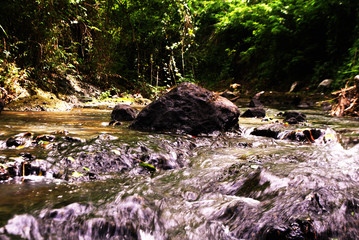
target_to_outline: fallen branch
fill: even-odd
[[[350,116],[359,116],[358,112],[359,110],[358,102],[359,96],[359,75],[358,75],[353,78],[354,80],[354,86],[346,87],[338,91],[331,93],[338,96],[338,101],[336,105],[332,108],[331,113],[332,116],[336,116],[341,117],[345,115]]]
[[[352,90],[357,88],[355,86],[351,86],[351,87],[344,88],[340,90],[333,92],[332,91],[332,95],[336,95],[342,93],[343,92],[352,91]]]

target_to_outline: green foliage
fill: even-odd
[[[300,81],[307,86],[316,85],[325,78],[336,79],[334,86],[339,87],[358,73],[357,49],[359,45],[358,37],[359,17],[359,2],[355,0],[258,0],[254,1],[233,0],[229,1],[215,0],[109,0],[47,0],[25,1],[3,0],[0,9],[0,59],[2,66],[0,85],[4,86],[9,74],[8,69],[16,67],[20,75],[25,71],[27,75],[35,84],[60,91],[59,83],[70,74],[77,77],[87,75],[86,80],[91,79],[94,83],[109,89],[111,76],[118,76],[117,84],[133,88],[134,91],[144,91],[156,96],[161,89],[185,81],[193,81],[209,86],[216,86],[236,82],[253,91],[263,89],[287,89],[295,81]],[[18,78],[15,74],[9,78]]]
[[[108,90],[106,91],[101,92],[99,99],[102,100],[112,97],[111,96],[110,90]]]
[[[203,46],[202,58],[199,70],[205,73],[200,76],[213,75],[210,69],[215,69],[217,81],[230,78],[244,86],[269,89],[280,88],[289,89],[290,84],[297,80],[309,84],[315,84],[326,78],[338,78],[336,70],[345,59],[347,55],[347,49],[351,47],[357,35],[356,26],[358,22],[358,2],[353,0],[343,1],[325,1],[315,0],[311,1],[297,0],[276,0],[274,1],[256,1],[256,3],[247,3],[243,1],[231,1],[227,2],[207,1],[200,6],[199,27],[198,35],[209,36],[207,46]]]
[[[4,88],[7,92],[8,96],[1,96],[1,98],[5,98],[6,101],[9,102],[21,96],[22,95],[26,95],[27,93],[25,89],[28,87],[29,83],[28,78],[30,70],[31,69],[22,69],[18,67],[15,63],[10,63],[5,60],[0,60],[0,86]]]

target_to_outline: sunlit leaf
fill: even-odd
[[[76,171],[75,170],[72,174],[72,177],[76,178],[84,176],[83,175],[83,174]]]
[[[42,147],[45,147],[45,149],[50,142],[41,140],[37,143]]]
[[[2,31],[3,31],[6,37],[8,37],[7,33],[6,32],[2,26],[1,24],[0,27]]]
[[[139,166],[140,165],[142,167],[143,167],[148,170],[152,172],[156,171],[156,168],[152,165],[144,162],[140,162]]]

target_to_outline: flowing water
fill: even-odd
[[[0,117],[2,149],[0,155],[1,164],[15,160],[26,153],[50,164],[53,173],[63,172],[61,168],[74,172],[90,169],[94,171],[95,178],[48,174],[44,176],[37,174],[24,175],[2,181],[0,185],[0,239],[229,239],[357,239],[359,235],[359,120],[331,118],[316,110],[305,110],[308,117],[307,128],[333,129],[336,133],[333,141],[310,143],[254,136],[249,134],[251,128],[268,124],[256,119],[240,119],[241,134],[235,133],[198,137],[167,134],[152,134],[128,130],[128,123],[120,126],[109,126],[110,110],[77,109],[70,112],[3,112]],[[65,130],[68,136],[81,139],[77,141],[66,141],[59,137],[52,147],[40,147],[36,145],[26,145],[17,148],[4,146],[7,138],[29,131],[33,136],[59,133]],[[279,110],[270,109],[267,114],[275,115]],[[141,165],[144,161],[152,165]]]

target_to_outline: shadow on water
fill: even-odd
[[[309,122],[306,127],[325,128],[330,127],[338,133],[339,141],[324,143],[308,143],[253,136],[243,131],[242,135],[230,134],[208,137],[179,136],[164,134],[149,134],[128,130],[126,124],[118,127],[108,126],[110,111],[86,110],[66,113],[24,113],[4,112],[0,120],[2,127],[2,141],[18,133],[30,131],[35,135],[45,134],[66,129],[71,136],[81,138],[85,141],[70,144],[61,142],[51,149],[32,147],[24,149],[2,149],[1,160],[6,161],[25,151],[62,165],[63,159],[76,159],[70,167],[77,169],[97,166],[96,180],[76,181],[63,178],[28,176],[0,184],[0,237],[21,237],[27,239],[356,239],[359,234],[359,145],[354,141],[359,132],[358,121],[347,119],[332,119],[316,111],[306,111]],[[247,129],[264,124],[258,120],[240,119],[240,125]],[[118,160],[116,171],[106,171],[106,166],[96,163]],[[139,159],[156,167],[156,171],[136,162],[127,162],[131,159]]]

